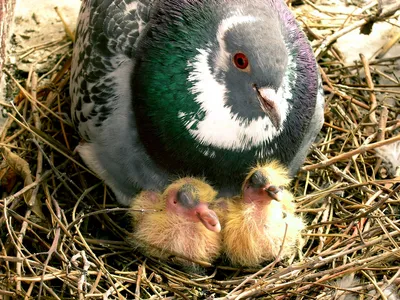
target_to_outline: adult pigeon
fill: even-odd
[[[320,130],[323,122],[323,98],[319,73],[309,42],[283,0],[83,0],[76,34],[71,77],[72,118],[85,142],[76,148],[86,164],[111,187],[120,203],[128,205],[139,189],[161,190],[173,179],[180,176],[205,176],[225,197],[239,194],[241,184],[250,167],[275,158],[289,169],[289,175],[295,174],[303,162],[311,144]]]

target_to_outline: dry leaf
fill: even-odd
[[[5,167],[0,169],[0,185],[2,189],[8,193],[10,193],[15,185],[17,181],[17,175],[13,169],[8,167]]]
[[[24,186],[31,185],[33,181],[29,165],[26,161],[5,147],[1,147],[1,152],[8,166],[14,170],[16,174],[20,176],[24,181]],[[46,219],[42,211],[42,205],[41,201],[37,198],[32,198],[32,193],[30,190],[24,193],[24,198],[25,202],[40,219]]]

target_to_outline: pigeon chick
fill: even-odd
[[[223,250],[227,257],[233,265],[255,267],[267,260],[271,260],[277,257],[284,258],[294,253],[295,247],[300,238],[300,232],[304,227],[302,220],[294,214],[295,207],[293,201],[293,195],[283,188],[291,182],[287,174],[287,170],[276,162],[272,162],[265,165],[254,168],[248,175],[244,182],[242,189],[242,195],[231,199],[223,198],[224,204],[218,204],[218,214],[222,224]]]
[[[220,224],[216,213],[208,208],[208,204],[215,199],[216,193],[211,186],[201,180],[187,177],[173,182],[162,194],[150,191],[142,191],[132,203],[133,231],[132,237],[135,243],[144,254],[164,259],[176,254],[197,261],[212,262],[218,255],[220,251]],[[180,258],[174,258],[173,262],[186,266],[192,265],[190,261]],[[153,212],[137,212],[143,210],[156,210]]]
[[[128,205],[140,189],[151,190],[162,190],[180,174],[187,176],[205,176],[223,195],[232,196],[240,194],[240,187],[249,167],[268,158],[278,160],[287,167],[291,175],[295,174],[303,162],[311,144],[320,130],[323,122],[323,108],[324,102],[320,77],[312,50],[307,39],[283,0],[224,1],[220,0],[83,0],[76,33],[71,74],[72,118],[84,142],[76,148],[86,164],[111,187],[120,203]]]

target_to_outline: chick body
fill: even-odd
[[[219,200],[217,213],[222,224],[223,250],[226,255],[233,265],[250,266],[257,266],[265,261],[274,259],[280,254],[281,258],[289,256],[293,253],[300,238],[300,232],[304,227],[302,219],[294,214],[295,208],[293,201],[295,197],[288,191],[283,189],[279,191],[279,202],[274,200],[264,189],[266,188],[254,187],[254,183],[250,183],[254,178],[255,174],[260,175],[267,180],[269,186],[287,186],[290,181],[287,175],[287,171],[276,162],[272,162],[262,166],[258,166],[251,171],[244,182],[242,190],[242,195],[230,199],[226,198]]]
[[[219,254],[221,246],[221,236],[219,232],[220,226],[217,218],[212,226],[217,228],[207,228],[205,224],[199,219],[199,210],[205,211],[206,218],[214,219],[215,213],[208,209],[208,204],[215,199],[217,193],[213,190],[211,186],[201,180],[187,177],[178,180],[171,184],[162,194],[160,193],[145,191],[139,194],[133,202],[131,206],[133,217],[133,238],[136,244],[141,250],[145,254],[163,259],[166,259],[175,254],[197,261],[212,262]],[[194,206],[187,210],[181,202],[178,195],[183,187],[189,187],[193,194],[188,197],[195,197],[199,201]],[[184,265],[190,265],[193,263],[181,258],[174,258],[173,262]],[[157,211],[140,213],[133,211],[143,209],[153,209]]]

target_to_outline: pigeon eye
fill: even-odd
[[[248,59],[246,55],[240,52],[239,52],[235,54],[233,58],[233,61],[236,67],[241,70],[245,70],[248,67],[249,63]]]

